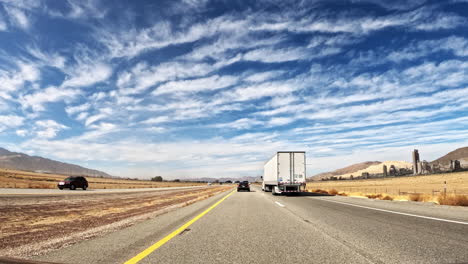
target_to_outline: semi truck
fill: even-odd
[[[264,168],[262,188],[263,191],[270,192],[274,195],[284,193],[300,192],[306,189],[306,158],[305,151],[278,151],[272,158],[265,163]]]

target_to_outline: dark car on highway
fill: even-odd
[[[70,190],[74,190],[77,188],[81,188],[84,190],[86,190],[88,186],[88,183],[85,177],[77,176],[79,177],[69,177],[65,179],[65,180],[58,183],[58,187],[61,191],[62,190],[65,188],[69,188]]]
[[[237,189],[238,192],[242,190],[245,190],[250,192],[250,183],[247,181],[241,181],[243,182],[239,182]]]

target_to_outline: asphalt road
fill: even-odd
[[[255,187],[252,192],[234,193],[179,234],[141,260],[139,263],[468,263],[468,208],[458,208],[420,203],[380,201],[356,198],[307,195],[297,196],[274,196]],[[224,197],[228,193],[224,193],[110,234],[90,240],[34,258],[38,260],[63,263],[124,263],[168,235]]]

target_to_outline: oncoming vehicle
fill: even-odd
[[[237,189],[238,192],[242,190],[245,190],[250,192],[250,183],[247,181],[241,181],[243,182],[239,182]]]
[[[81,188],[84,190],[86,190],[88,186],[88,182],[87,181],[84,177],[79,176],[77,177],[69,177],[65,179],[65,180],[58,183],[58,187],[61,191],[62,190],[65,188],[69,188],[70,190],[74,190],[77,188]]]

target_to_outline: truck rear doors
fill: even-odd
[[[278,152],[278,181],[284,184],[301,183],[305,181],[305,152]]]

